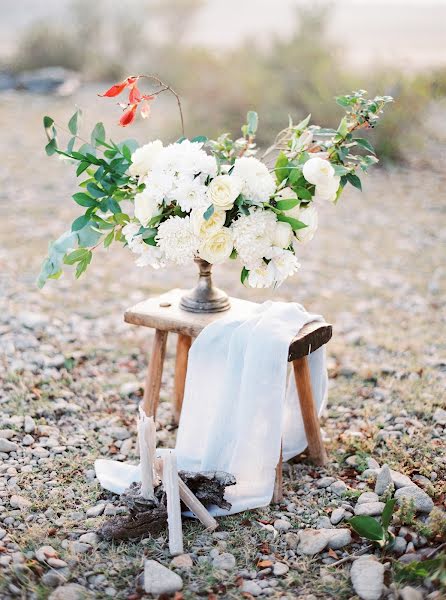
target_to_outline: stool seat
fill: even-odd
[[[136,325],[149,327],[158,330],[176,333],[194,338],[198,336],[204,327],[220,318],[228,316],[241,317],[248,313],[254,302],[230,297],[231,308],[226,312],[208,314],[194,313],[183,310],[179,305],[180,301],[186,290],[178,289],[173,289],[163,295],[151,298],[137,304],[126,311],[124,315],[125,322]],[[327,343],[332,335],[332,325],[322,322],[314,322],[306,324],[297,334],[290,344],[288,360],[290,362],[308,355]]]

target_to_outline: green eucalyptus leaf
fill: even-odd
[[[360,178],[356,175],[352,173],[348,173],[346,176],[348,182],[354,187],[362,191],[362,186]]]
[[[51,156],[56,153],[57,149],[57,142],[55,138],[54,138],[50,140],[45,147],[45,151],[48,156]]]
[[[74,193],[73,198],[78,205],[88,208],[97,206],[98,203],[92,198],[88,195],[84,193],[80,192],[79,192],[75,194]]]
[[[283,199],[276,202],[276,205],[277,209],[282,210],[289,210],[300,204],[300,200],[296,198],[286,198],[288,199]]]
[[[77,135],[79,128],[81,116],[81,110],[77,109],[75,113],[73,114],[68,123],[68,128],[72,135]]]
[[[201,143],[205,143],[209,140],[208,139],[206,136],[200,135],[191,139],[191,142]],[[184,141],[183,139],[182,141]]]
[[[247,116],[247,133],[251,136],[255,135],[257,131],[258,125],[258,116],[257,112],[253,111],[248,111]]]
[[[241,273],[241,283],[244,285],[247,278],[248,278],[249,274],[249,270],[244,267],[243,266]]]
[[[113,241],[114,237],[114,230],[111,230],[107,235],[104,240],[104,247],[107,248],[108,248]]]
[[[385,531],[381,524],[377,520],[372,517],[368,516],[354,516],[349,520],[349,524],[360,536],[372,541],[381,542],[385,541]]]
[[[375,151],[372,145],[367,139],[363,138],[356,138],[353,140],[357,143],[356,144],[362,147],[367,150],[373,154],[375,154]]]
[[[81,260],[86,256],[89,251],[88,249],[84,248],[78,248],[65,256],[64,259],[64,263],[70,265],[72,265]]]
[[[203,214],[203,217],[206,221],[209,220],[214,213],[214,206],[212,203],[206,210]]]
[[[348,124],[347,119],[345,116],[342,118],[337,130],[337,132],[343,139],[348,133]]]
[[[311,200],[313,196],[309,190],[305,188],[301,187],[298,188],[294,190],[299,198],[301,199],[310,201]]]
[[[105,129],[105,128],[102,122],[98,122],[95,126],[91,134],[91,142],[92,146],[96,146],[101,143],[105,141],[106,134]]]
[[[43,125],[45,129],[49,129],[54,123],[54,121],[51,117],[47,116],[44,116],[43,119]]]
[[[288,177],[289,173],[289,162],[287,156],[282,152],[280,152],[277,158],[274,169],[278,183],[282,182]]]
[[[74,232],[80,230],[88,224],[89,220],[89,216],[85,215],[81,215],[81,216],[74,220],[72,224],[71,230]]]

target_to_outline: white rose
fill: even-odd
[[[221,230],[206,239],[199,250],[199,256],[210,263],[215,264],[220,264],[227,260],[232,252],[233,248],[233,240],[231,232],[228,228],[223,227]]]
[[[151,195],[150,190],[146,187],[142,192],[135,195],[134,204],[134,215],[143,226],[146,227],[151,219],[155,216],[161,214],[162,210],[155,198]]]
[[[191,221],[194,234],[200,238],[204,239],[218,232],[223,227],[226,218],[226,214],[224,210],[215,210],[208,220],[204,219],[204,214],[208,208],[198,208],[191,211]]]
[[[163,143],[159,140],[155,140],[135,150],[132,155],[129,170],[130,175],[135,176],[146,176],[151,169],[155,160],[163,148]]]
[[[337,193],[340,183],[340,176],[334,176],[325,184],[320,184],[316,185],[314,200],[327,200],[332,202],[336,201]]]
[[[273,239],[273,245],[282,248],[287,248],[291,243],[293,235],[293,230],[289,223],[285,222],[278,221],[275,227]]]
[[[207,194],[209,201],[217,207],[224,210],[228,210],[232,208],[236,199],[241,192],[242,182],[237,176],[221,175],[214,178],[208,187]]]
[[[310,159],[303,165],[303,175],[308,182],[317,185],[327,185],[334,176],[335,170],[329,161],[319,157],[315,157]]]
[[[281,190],[277,193],[276,199],[297,199],[297,195],[290,187],[286,187]],[[299,204],[298,204],[292,208],[285,211],[287,216],[297,219],[299,219],[299,215],[300,209]]]
[[[299,220],[307,225],[307,227],[300,229],[296,231],[296,236],[301,243],[305,243],[310,241],[313,238],[318,226],[318,214],[316,209],[314,205],[310,204],[309,206],[300,210]]]

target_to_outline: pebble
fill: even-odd
[[[351,530],[346,528],[335,529],[330,531],[330,536],[328,542],[328,547],[334,550],[338,550],[351,543]]]
[[[16,435],[16,431],[12,429],[0,429],[0,439],[4,439],[8,440],[15,436]]]
[[[273,574],[276,576],[282,576],[286,574],[289,570],[289,566],[281,562],[276,562],[274,565],[273,570]]]
[[[79,542],[95,546],[98,544],[99,540],[98,535],[93,532],[89,532],[84,534],[79,537]]]
[[[433,418],[434,422],[442,425],[446,425],[446,410],[442,409],[443,408],[440,408],[436,409],[433,415]]]
[[[146,560],[144,564],[144,591],[149,594],[156,596],[163,594],[168,594],[172,595],[181,590],[183,586],[183,580],[178,574],[170,570],[155,560]]]
[[[18,508],[22,510],[29,508],[32,504],[32,502],[28,499],[22,496],[18,495],[12,495],[10,498],[10,504],[12,508]]]
[[[351,568],[350,575],[353,587],[358,596],[363,600],[379,600],[382,596],[384,585],[384,566],[371,556],[363,556],[355,560]]]
[[[0,452],[8,453],[17,451],[18,449],[18,445],[14,442],[12,442],[7,439],[0,437]]]
[[[406,540],[402,537],[398,536],[396,536],[393,544],[391,549],[395,554],[399,556],[405,553],[407,545],[407,544]]]
[[[24,418],[24,430],[26,434],[30,434],[34,432],[36,428],[36,425],[34,420],[31,416],[27,415]]]
[[[369,457],[367,460],[367,467],[370,469],[379,469],[380,467],[379,463],[372,457]]]
[[[241,590],[243,594],[244,593],[250,594],[255,597],[260,595],[263,591],[259,584],[254,581],[250,580],[245,580],[244,579]]]
[[[71,583],[69,584],[63,585],[56,588],[51,594],[47,600],[88,600],[93,597],[91,593],[85,588],[78,584]]]
[[[87,518],[92,518],[100,516],[104,512],[105,506],[105,504],[99,504],[86,510],[86,514]]]
[[[288,548],[295,550],[299,542],[299,535],[295,533],[289,532],[287,532],[284,538]]]
[[[351,543],[351,533],[350,529],[306,529],[300,532],[299,543],[297,547],[297,551],[306,555],[314,555],[324,550],[327,545],[333,549],[338,549],[350,543]]]
[[[357,504],[360,505],[365,503],[378,502],[379,500],[379,496],[374,492],[364,492],[364,493],[360,495],[357,501]]]
[[[230,570],[234,569],[236,565],[236,561],[234,555],[226,552],[214,557],[212,561],[213,566],[218,569],[225,570]]]
[[[47,545],[45,545],[36,550],[35,555],[36,559],[40,562],[45,563],[47,562],[49,558],[53,558],[57,557],[57,553],[55,549],[51,546]]]
[[[330,491],[339,497],[343,495],[346,491],[347,490],[347,486],[344,481],[340,480],[336,481],[330,485]]]
[[[333,527],[330,518],[324,515],[319,517],[316,523],[316,528],[319,529],[329,529]]]
[[[330,520],[333,525],[336,525],[342,521],[344,517],[346,512],[344,508],[337,508],[331,513]]]
[[[7,535],[7,531],[4,529],[0,528],[0,540],[1,540]]]
[[[42,575],[41,580],[42,584],[49,587],[54,588],[59,586],[66,582],[66,578],[62,572],[52,569]]]
[[[131,437],[131,434],[129,430],[128,430],[124,427],[111,427],[107,429],[107,435],[111,437],[112,439],[117,440],[123,440],[127,439]]]
[[[407,475],[405,475],[393,470],[390,470],[391,476],[396,489],[398,489],[415,485]]]
[[[274,527],[277,531],[281,532],[285,532],[289,530],[292,526],[290,522],[283,519],[276,519],[274,522]]]
[[[399,593],[400,595],[400,599],[403,600],[423,600],[423,594],[421,591],[414,588],[410,586],[405,586],[405,587],[401,589]]]
[[[393,489],[393,483],[391,474],[389,466],[386,464],[384,464],[379,471],[376,479],[374,492],[379,496],[381,496],[390,489]]]
[[[397,499],[397,503],[400,505],[405,501],[413,500],[416,511],[421,512],[430,513],[435,505],[429,495],[416,485],[412,485],[410,486],[401,488],[397,490],[394,497]]]
[[[355,507],[355,515],[360,516],[358,515],[375,516],[381,515],[385,507],[385,503],[381,502],[369,502],[360,504]]]
[[[170,566],[180,569],[185,569],[187,570],[193,567],[193,561],[190,555],[191,554],[180,554],[182,555],[175,556],[172,560],[170,564],[172,565]]]
[[[329,487],[331,484],[335,482],[335,478],[331,477],[323,477],[316,482],[316,487],[321,489]]]
[[[23,437],[22,441],[22,445],[27,446],[29,446],[33,444],[35,440],[33,436],[29,434],[27,434]]]

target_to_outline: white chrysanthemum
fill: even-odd
[[[249,269],[250,265],[254,265],[269,252],[273,243],[277,221],[275,215],[272,211],[260,209],[251,209],[250,215],[241,215],[232,225],[232,229],[234,240],[234,245],[243,264]]]
[[[256,203],[267,202],[271,196],[275,192],[276,186],[275,181],[265,165],[257,159],[253,157],[244,157],[236,159],[231,175],[235,176],[241,179],[243,183],[241,192],[246,198]]]
[[[287,248],[291,244],[293,236],[293,230],[289,223],[279,221],[276,223],[273,240],[273,245],[282,248]]]
[[[207,205],[206,194],[207,189],[206,186],[202,185],[198,179],[194,179],[188,182],[185,182],[178,186],[170,195],[177,203],[183,211],[188,212],[194,209],[206,206]]]
[[[153,246],[143,243],[143,248],[140,255],[136,261],[136,266],[141,267],[150,266],[155,269],[163,268],[166,264],[166,261],[162,251],[158,246]]]
[[[146,227],[151,219],[155,216],[161,214],[162,210],[158,201],[157,195],[153,191],[152,187],[146,187],[143,191],[135,195],[134,202],[134,215],[143,226]]]
[[[274,272],[274,278],[276,287],[282,284],[284,280],[295,273],[299,269],[300,265],[294,253],[288,250],[284,250],[279,248],[274,248],[268,257],[271,259],[269,264]]]
[[[198,251],[199,239],[194,233],[190,217],[183,217],[175,216],[168,219],[159,225],[156,241],[167,261],[180,265],[185,264],[193,260]]]
[[[158,156],[153,167],[154,170],[168,174],[172,177],[188,177],[192,179],[195,175],[202,174],[204,179],[201,183],[209,176],[215,176],[217,169],[217,164],[215,158],[207,154],[202,148],[202,143],[192,142],[186,140],[181,143],[176,143],[166,146]]]
[[[204,214],[208,207],[202,207],[192,210],[190,217],[192,225],[195,235],[199,237],[202,240],[218,232],[224,225],[226,218],[226,213],[222,210],[214,210],[211,216],[207,219],[204,218]]]
[[[307,225],[307,227],[300,229],[296,231],[296,236],[300,243],[306,243],[312,240],[316,231],[318,227],[318,214],[316,208],[313,204],[311,204],[305,208],[300,209],[299,215],[296,218]]]
[[[122,232],[125,238],[127,244],[130,250],[135,253],[139,253],[142,251],[144,244],[142,237],[139,233],[140,228],[141,228],[140,224],[134,223],[133,222],[127,224],[123,227]]]
[[[155,140],[135,150],[131,157],[131,163],[129,170],[130,175],[135,176],[146,176],[152,168],[155,160],[163,148],[163,143],[159,140]]]
[[[146,186],[144,192],[159,204],[162,204],[163,200],[169,196],[174,186],[175,181],[172,175],[163,171],[154,168],[150,175],[143,180]]]
[[[249,272],[247,280],[248,285],[253,288],[267,288],[272,287],[275,281],[275,274],[273,266],[269,262],[268,264],[262,259],[252,266]]]

